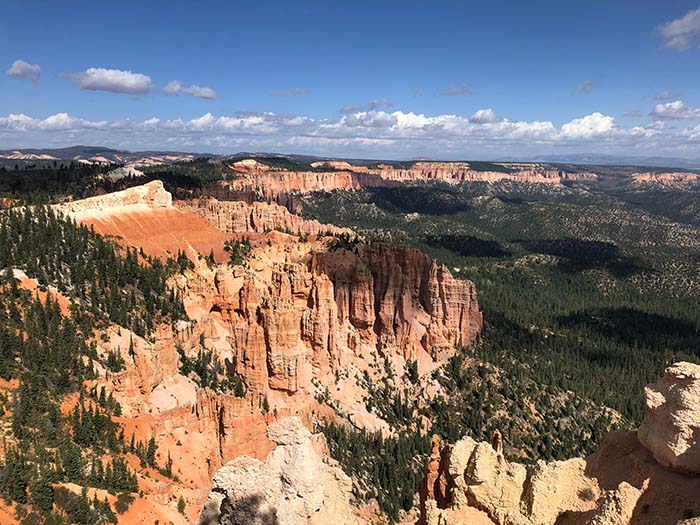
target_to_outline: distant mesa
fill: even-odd
[[[652,187],[671,189],[689,189],[696,188],[700,183],[700,173],[686,172],[643,172],[639,173],[633,173],[630,177],[633,185],[641,189]]]

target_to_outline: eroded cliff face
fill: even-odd
[[[275,204],[225,202],[209,199],[173,204],[161,184],[153,183],[121,193],[70,204],[65,211],[80,221],[93,225],[101,234],[118,235],[122,244],[142,247],[152,255],[164,257],[183,248],[190,256],[195,267],[175,276],[170,283],[183,300],[189,320],[161,328],[144,340],[123,327],[111,326],[95,336],[99,353],[118,351],[126,363],[125,371],[103,374],[94,384],[105,387],[123,407],[122,423],[127,437],[133,434],[138,441],[158,440],[161,464],[170,456],[178,482],[157,486],[158,498],[168,504],[184,496],[190,520],[200,511],[215,472],[229,461],[244,455],[262,461],[280,444],[269,437],[268,425],[294,415],[309,429],[315,416],[343,417],[353,426],[390,433],[390,426],[367,407],[367,378],[380,382],[390,368],[400,389],[408,361],[417,361],[424,384],[431,381],[429,372],[454,353],[456,346],[469,344],[481,329],[481,316],[473,283],[452,278],[448,270],[416,250],[354,241],[346,248],[330,248],[335,238],[326,233],[354,235],[351,231],[304,220]],[[196,374],[183,375],[181,353],[192,359],[209,351],[225,377],[242,379],[246,388],[243,397],[199,386]],[[244,236],[251,238],[252,252],[243,265],[233,266],[224,263],[223,241]],[[210,250],[214,250],[218,263],[206,260]],[[155,490],[144,477],[144,492]]]
[[[685,190],[697,188],[700,183],[700,174],[691,172],[639,172],[630,175],[630,179],[633,185],[640,188],[657,187],[663,189],[676,189]]]
[[[257,248],[247,267],[219,267],[204,279],[202,272],[178,284],[181,293],[199,319],[207,346],[215,349],[233,373],[244,379],[250,394],[261,404],[265,398],[278,413],[294,413],[336,382],[336,373],[350,371],[358,377],[378,359],[400,357],[401,364],[412,361],[437,364],[453,354],[456,345],[468,345],[480,331],[482,321],[473,283],[454,279],[447,270],[416,250],[385,245],[360,245],[353,251],[342,249],[330,251],[320,242],[295,243],[291,245],[264,245]],[[359,402],[359,390],[348,398],[339,395],[338,402],[344,405]]]
[[[233,195],[241,196],[246,195],[280,203],[289,206],[289,195],[322,191],[345,190],[378,187],[394,187],[404,184],[415,184],[436,181],[451,184],[474,182],[493,183],[507,181],[529,184],[545,184],[554,186],[573,181],[592,181],[597,179],[597,175],[590,172],[569,172],[551,169],[541,165],[505,163],[501,164],[502,170],[494,171],[476,169],[467,162],[417,162],[405,168],[397,168],[388,164],[381,164],[375,167],[356,166],[347,162],[331,161],[321,161],[311,164],[318,171],[296,171],[270,166],[252,159],[248,159],[230,164],[229,168],[236,174],[234,179],[220,183],[214,187],[214,196],[226,197],[226,189]]]
[[[559,170],[548,169],[542,166],[526,164],[503,164],[503,171],[476,170],[466,162],[417,162],[409,168],[403,169],[397,169],[390,165],[380,165],[376,173],[384,180],[405,182],[412,181],[439,181],[454,184],[466,182],[487,182],[510,181],[534,184],[545,184],[558,185],[565,181],[595,180],[598,176],[589,172],[582,172],[572,173]]]
[[[315,254],[310,261],[311,270],[328,276],[333,283],[339,323],[357,332],[361,341],[368,341],[381,351],[397,349],[406,360],[415,360],[422,350],[436,359],[440,359],[441,350],[451,351],[458,345],[467,345],[480,332],[482,319],[476,299],[476,292],[473,283],[454,279],[445,266],[439,265],[418,250],[381,244],[362,245],[356,253],[340,250]]]
[[[421,493],[422,519],[429,525],[446,525],[466,523],[491,523],[499,525],[668,525],[684,522],[700,508],[700,478],[693,459],[700,452],[700,441],[689,438],[700,423],[700,415],[695,404],[700,366],[687,363],[679,363],[667,369],[663,379],[646,389],[647,414],[638,436],[633,432],[616,432],[608,435],[597,452],[589,457],[550,462],[539,461],[532,466],[509,462],[503,456],[499,438],[492,443],[478,443],[467,436],[453,445],[441,446],[436,438]],[[676,470],[682,466],[686,472]]]
[[[305,220],[300,216],[290,213],[287,208],[274,203],[256,202],[249,203],[242,201],[220,201],[212,197],[177,202],[176,206],[182,210],[190,211],[207,219],[212,226],[228,234],[265,233],[274,230],[296,234],[309,235],[346,234],[355,236],[351,230],[321,223],[314,220]]]

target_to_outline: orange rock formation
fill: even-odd
[[[173,327],[164,326],[146,340],[121,327],[109,327],[97,341],[99,353],[118,349],[128,365],[124,371],[98,379],[122,406],[125,434],[144,442],[155,435],[163,463],[169,453],[179,482],[168,489],[169,496],[186,495],[189,516],[197,515],[207,495],[213,474],[225,463],[244,454],[262,460],[276,445],[267,438],[267,425],[283,417],[296,416],[309,428],[314,413],[344,413],[355,426],[388,431],[388,425],[366,408],[365,370],[376,380],[390,364],[400,382],[407,360],[415,360],[426,381],[431,381],[428,372],[453,353],[457,344],[468,344],[479,332],[482,320],[473,283],[452,278],[448,270],[414,249],[361,243],[350,251],[341,248],[330,252],[325,232],[346,233],[350,231],[305,220],[274,204],[225,202],[209,199],[173,204],[159,181],[140,187],[67,205],[60,209],[104,234],[119,236],[122,243],[139,247],[158,257],[182,248],[192,254],[195,268],[173,278],[172,284],[183,299],[189,318]],[[181,375],[178,348],[192,358],[204,345],[225,368],[228,375],[241,377],[247,388],[244,398],[197,387],[195,378]],[[207,255],[212,248],[223,256],[223,240],[244,232],[253,239],[253,252],[243,266],[209,265],[195,254]],[[308,242],[269,229],[310,235]],[[320,405],[317,399],[326,396],[327,404]],[[133,341],[133,356],[127,351]]]
[[[502,163],[502,171],[487,171],[475,169],[467,162],[417,162],[406,168],[396,168],[385,163],[376,167],[356,166],[346,162],[332,161],[319,161],[311,165],[319,171],[293,171],[278,167],[272,167],[251,159],[247,159],[229,165],[237,175],[235,179],[218,184],[220,189],[213,196],[224,196],[224,188],[240,196],[249,195],[269,201],[278,200],[280,195],[339,190],[355,190],[365,187],[392,187],[403,184],[411,184],[437,181],[452,184],[475,182],[493,183],[503,181],[537,184],[559,185],[569,181],[588,181],[597,179],[597,175],[589,172],[568,172],[534,164],[524,164]]]

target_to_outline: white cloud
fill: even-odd
[[[661,104],[657,104],[651,114],[652,117],[656,119],[673,119],[677,120],[682,119],[695,119],[700,118],[700,108],[694,108],[685,106],[684,102],[680,100],[674,100],[676,101]]]
[[[682,135],[688,138],[689,140],[694,141],[700,141],[700,125],[690,128],[692,127],[690,127],[683,130]]]
[[[90,121],[61,112],[42,119],[16,113],[0,118],[0,141],[8,147],[64,145],[94,141],[128,149],[179,149],[231,152],[242,150],[279,151],[326,155],[395,158],[425,155],[446,158],[478,158],[491,152],[492,156],[518,155],[528,152],[547,153],[564,148],[590,152],[592,147],[600,151],[617,150],[624,153],[643,147],[645,151],[677,149],[681,146],[697,144],[700,129],[681,130],[657,120],[646,126],[617,127],[612,116],[595,113],[571,120],[560,127],[547,120],[516,121],[501,117],[492,109],[481,109],[469,117],[452,114],[428,115],[416,112],[369,110],[332,118],[315,118],[266,112],[243,112],[226,115],[215,115],[209,112],[194,118],[160,119],[154,116],[144,120]]]
[[[611,132],[614,127],[614,117],[595,112],[584,117],[574,119],[562,126],[561,133],[565,138],[582,139],[589,138]]]
[[[150,92],[153,86],[151,78],[146,75],[129,71],[112,69],[98,68],[90,68],[83,72],[66,74],[78,82],[81,90],[89,90],[104,91],[125,94],[146,94]]]
[[[583,81],[577,85],[576,89],[579,93],[586,94],[590,93],[591,92],[593,88],[593,84],[592,80],[585,80]]]
[[[666,127],[663,121],[655,121],[645,126],[636,126],[631,129],[629,133],[633,136],[639,136],[647,138],[650,138],[660,134]]]
[[[177,95],[181,93],[204,99],[214,99],[218,96],[213,89],[196,85],[192,85],[188,87],[183,86],[180,81],[174,80],[165,85],[163,90],[166,95]]]
[[[29,63],[23,60],[15,60],[10,68],[6,70],[5,75],[22,80],[27,80],[37,83],[40,79],[40,75],[41,69],[39,65]]]
[[[487,109],[481,109],[477,111],[469,118],[469,122],[479,124],[491,124],[497,122],[501,120],[490,107]]]
[[[381,111],[372,110],[367,112],[361,112],[343,117],[341,120],[342,126],[346,126],[352,128],[358,127],[367,128],[390,128],[398,123],[398,118],[394,115]]]
[[[686,50],[700,42],[700,8],[690,11],[682,17],[671,21],[663,25],[658,29],[664,41],[664,47],[680,51]]]
[[[83,119],[73,117],[66,113],[58,113],[43,119],[38,119],[30,117],[24,114],[11,114],[6,117],[0,117],[0,130],[17,131],[58,131],[82,129],[101,129],[118,127],[126,121],[117,121],[110,123],[106,121],[90,121]]]

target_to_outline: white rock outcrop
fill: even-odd
[[[311,434],[297,417],[290,417],[268,426],[268,438],[278,444],[263,462],[246,456],[239,457],[222,467],[215,475],[212,489],[199,521],[199,525],[318,525],[327,524],[348,525],[356,523],[349,502],[352,481],[338,468],[332,467],[323,462],[312,446]]]
[[[154,180],[146,184],[107,194],[91,197],[77,201],[55,205],[56,209],[79,221],[87,217],[96,217],[102,214],[114,215],[141,210],[147,210],[155,208],[172,208],[172,195],[165,189],[162,181]]]

